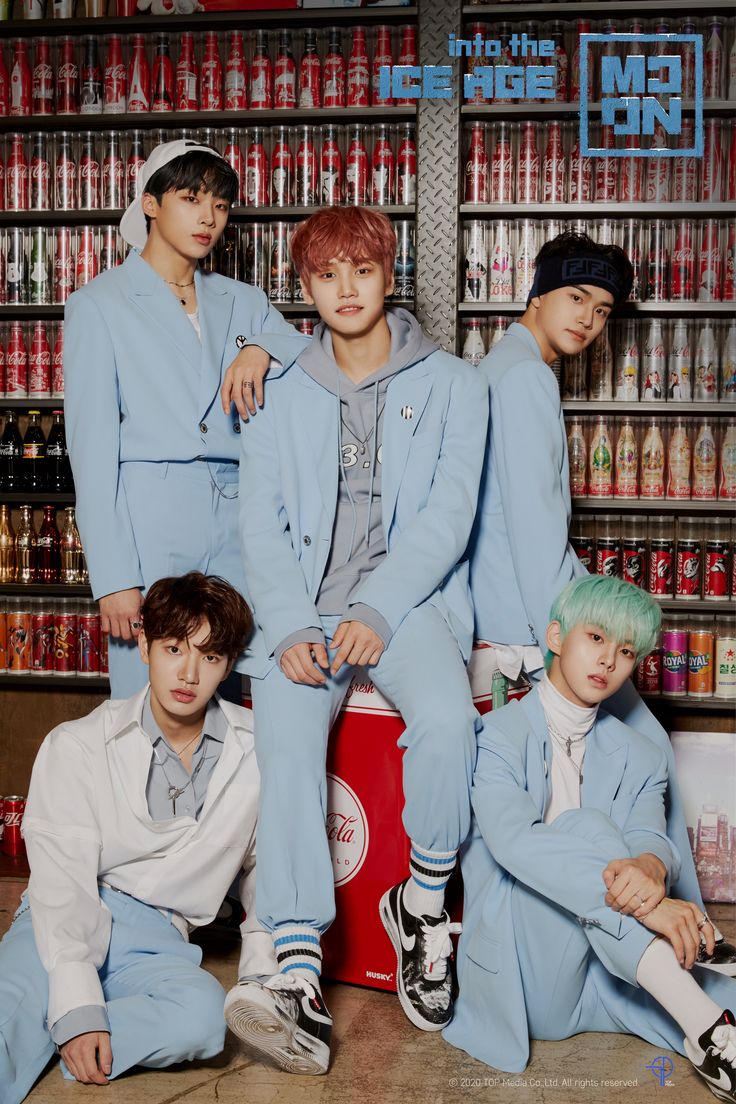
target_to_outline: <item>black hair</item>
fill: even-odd
[[[567,230],[542,245],[535,259],[535,266],[539,266],[541,261],[552,258],[560,258],[583,254],[599,257],[615,267],[620,277],[621,292],[618,304],[626,303],[634,283],[634,271],[630,259],[621,247],[611,244],[601,244],[582,232]]]
[[[201,189],[213,194],[216,198],[226,200],[232,205],[238,196],[239,184],[237,175],[230,165],[222,158],[199,150],[195,150],[176,157],[154,173],[145,187],[145,192],[151,194],[160,204],[164,194],[172,191],[185,190],[197,193]],[[147,231],[150,231],[150,218],[145,215]]]

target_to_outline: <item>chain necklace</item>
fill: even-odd
[[[186,288],[194,286],[195,281],[193,280],[188,283],[178,283],[174,281],[165,280],[165,282],[170,285],[174,286],[178,288]],[[182,306],[186,306],[186,299],[179,296],[180,302]]]
[[[158,753],[154,748],[157,760],[162,769],[165,778],[169,786],[167,798],[172,801],[172,816],[176,816],[176,801],[186,790],[189,786],[193,784],[204,762],[204,754],[183,787],[176,787],[171,781],[166,770],[163,760],[159,758]],[[179,752],[176,753],[180,759],[183,751],[203,735],[201,731]]]
[[[575,738],[562,736],[547,719],[547,726],[550,734],[558,745],[565,753],[577,770],[579,780],[579,784],[582,788],[583,780],[583,776],[582,769],[583,759],[578,763],[573,759],[571,749],[573,744],[578,744],[585,740],[586,734]]]
[[[368,443],[373,435],[385,409],[385,399],[377,414],[376,423],[365,437],[366,438],[362,438],[346,423],[341,410],[340,415],[340,420],[344,428],[355,440],[358,444],[358,450],[361,456],[366,454]]]

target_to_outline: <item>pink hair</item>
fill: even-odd
[[[313,273],[327,266],[332,260],[341,259],[355,263],[368,260],[381,265],[387,282],[393,277],[397,236],[390,221],[385,215],[359,207],[342,207],[332,206],[321,210],[297,226],[290,244],[292,262],[301,277],[307,278]]]

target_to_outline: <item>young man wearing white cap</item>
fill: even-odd
[[[184,139],[157,145],[140,171],[135,197],[121,219],[121,236],[133,247],[122,265],[102,274],[70,297],[65,311],[65,407],[69,450],[77,499],[77,516],[94,596],[99,600],[103,626],[110,631],[110,676],[112,697],[127,697],[146,684],[146,670],[135,647],[143,595],[156,578],[195,569],[224,577],[242,592],[244,582],[239,548],[237,491],[240,421],[232,404],[225,413],[218,395],[227,367],[237,359],[257,379],[272,359],[288,367],[307,344],[269,303],[261,290],[198,268],[223,235],[238,187],[235,172],[215,150]],[[238,408],[253,400],[249,393],[238,395]]]

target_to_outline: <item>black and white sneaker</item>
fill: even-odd
[[[316,1075],[326,1073],[329,1065],[332,1020],[318,989],[303,978],[279,973],[262,982],[253,980],[238,982],[228,993],[225,1002],[225,1020],[230,1029],[253,1050],[272,1061],[287,1072]]]
[[[724,939],[716,940],[715,948],[712,955],[708,955],[704,941],[701,941],[696,964],[731,977],[736,977],[736,948]]]
[[[452,973],[449,965],[453,950],[450,935],[461,932],[461,924],[451,923],[446,911],[440,918],[425,916],[417,918],[406,910],[403,903],[405,881],[396,885],[384,894],[379,905],[381,919],[397,955],[397,987],[400,1003],[411,1022],[420,1029],[437,1032],[449,1023],[452,1017]]]
[[[696,1048],[686,1036],[684,1043],[686,1054],[714,1095],[725,1101],[736,1101],[736,1028],[733,1014],[727,1009],[716,1023],[701,1036]]]

